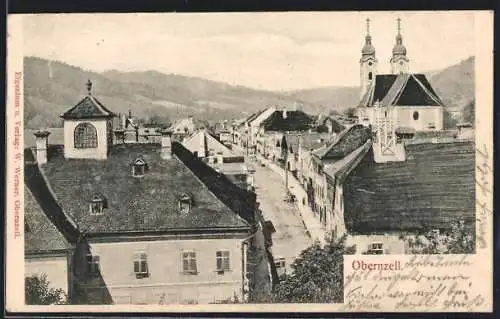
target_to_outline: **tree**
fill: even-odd
[[[475,124],[475,102],[474,100],[465,106],[462,112],[462,116],[463,122],[470,123],[473,125]]]
[[[355,251],[355,247],[346,247],[346,235],[339,239],[329,234],[326,239],[326,243],[322,246],[317,240],[313,245],[301,252],[298,258],[291,264],[292,273],[282,277],[280,282],[273,291],[273,301],[281,303],[328,303],[341,302],[343,299],[343,254],[353,254]]]
[[[35,274],[25,278],[25,303],[31,305],[42,305],[61,304],[65,304],[67,301],[67,297],[62,289],[55,289],[49,287],[49,283],[45,274],[39,275]]]
[[[437,231],[430,230],[426,230],[414,237],[407,237],[408,251],[409,254],[469,254],[474,252],[475,246],[475,237],[471,234],[471,230],[467,228],[465,223],[462,219],[452,222],[452,228],[442,233]]]
[[[443,125],[444,129],[452,129],[456,127],[457,123],[457,121],[449,111],[445,108],[443,111]]]

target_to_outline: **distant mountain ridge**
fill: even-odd
[[[475,81],[474,76],[475,58],[472,56],[456,64],[444,69],[425,73],[429,81],[450,112],[458,112],[475,100]],[[359,101],[359,87],[324,87],[322,88],[316,88],[292,91],[287,93],[290,97],[298,99],[318,105],[321,105],[328,109],[333,109],[342,110],[351,107],[356,106]]]
[[[100,73],[82,69],[62,62],[48,60],[35,57],[24,57],[25,109],[25,127],[30,128],[59,127],[62,123],[59,115],[77,103],[86,94],[85,83],[89,78],[93,83],[93,93],[103,104],[116,113],[125,113],[130,109],[134,115],[144,120],[157,119],[173,120],[190,115],[213,121],[217,120],[239,118],[271,105],[285,105],[290,108],[295,104],[309,114],[328,113],[332,110],[342,111],[357,104],[359,97],[359,87],[332,87],[302,90],[284,93],[260,90],[193,77],[171,74],[165,74],[155,71],[124,72],[113,70]],[[470,59],[436,73],[429,79],[445,102],[449,101],[460,109],[469,101],[474,100],[474,58]]]

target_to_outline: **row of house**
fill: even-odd
[[[464,124],[448,130],[443,130],[443,112],[444,105],[424,74],[413,74],[409,72],[409,60],[403,42],[398,20],[398,31],[391,61],[392,74],[377,74],[377,62],[368,24],[360,65],[361,97],[352,124],[331,119],[327,133],[313,132],[311,122],[305,113],[291,114],[285,109],[270,108],[250,116],[244,123],[244,133],[240,133],[240,143],[264,157],[278,163],[294,177],[306,191],[307,197],[298,199],[298,205],[308,205],[326,231],[331,231],[337,236],[347,234],[349,243],[356,245],[358,253],[375,254],[409,252],[408,239],[429,230],[439,233],[447,232],[455,221],[462,221],[473,239],[475,230],[475,153],[473,128],[471,124]]]
[[[160,143],[134,141],[126,143],[113,127],[113,119],[117,116],[93,96],[89,81],[87,96],[61,116],[64,122],[64,145],[50,144],[49,131],[36,131],[36,147],[25,149],[25,275],[46,274],[52,287],[64,289],[71,303],[158,304],[214,303],[247,300],[252,282],[252,265],[248,260],[259,260],[255,254],[266,253],[256,248],[255,235],[260,229],[258,223],[260,214],[254,193],[236,185],[222,173],[214,170],[210,165],[173,138],[171,131],[160,130]],[[192,145],[188,138],[185,145]],[[199,139],[195,134],[191,140]]]

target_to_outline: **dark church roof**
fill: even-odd
[[[265,131],[279,131],[283,132],[288,131],[305,131],[309,129],[314,123],[314,119],[310,116],[304,112],[300,110],[286,110],[286,112],[283,110],[276,110],[266,119],[261,124]],[[283,114],[286,113],[286,116]]]
[[[212,230],[247,232],[252,221],[249,209],[236,209],[243,207],[251,207],[251,201],[256,199],[246,192],[242,196],[242,191],[222,177],[201,161],[196,158],[180,144],[172,143],[174,156],[167,161],[160,157],[160,146],[155,144],[137,144],[115,145],[111,149],[107,160],[64,159],[62,146],[52,147],[48,161],[42,168],[60,206],[74,221],[82,232],[93,234],[135,232],[195,231]],[[89,202],[97,192],[106,198],[107,206],[101,215],[90,215],[89,210]],[[144,176],[139,178],[132,176],[132,163],[140,156],[148,163],[148,169]],[[180,196],[186,193],[193,194],[193,206],[187,214],[180,211],[179,202]],[[34,187],[30,190],[35,193],[41,187]]]
[[[24,240],[25,243],[24,248],[27,255],[31,254],[64,252],[72,247],[70,243],[49,219],[31,192],[28,187],[24,186],[24,203],[25,207],[24,212],[25,227],[24,232],[25,235]]]
[[[363,107],[372,107],[378,100],[381,106],[443,106],[443,103],[437,95],[424,74],[400,74],[398,75],[388,74],[377,75],[374,82],[370,87],[363,97],[359,105]]]
[[[445,143],[405,145],[407,160],[403,162],[381,163],[375,163],[373,159],[373,150],[369,151],[361,162],[353,170],[346,179],[344,185],[344,213],[346,226],[351,233],[365,234],[379,232],[424,230],[429,227],[445,229],[449,228],[452,222],[462,218],[472,227],[475,217],[475,157],[474,144],[470,142]]]
[[[78,119],[101,118],[107,118],[117,116],[105,107],[98,99],[91,95],[88,95],[79,102],[72,108],[61,115],[62,119]]]

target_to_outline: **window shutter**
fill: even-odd
[[[217,261],[217,265],[216,266],[218,271],[223,270],[222,265],[222,258],[218,256],[217,255],[216,263]]]
[[[135,260],[134,263],[134,271],[135,273],[139,273],[140,271],[140,264],[138,260]]]

